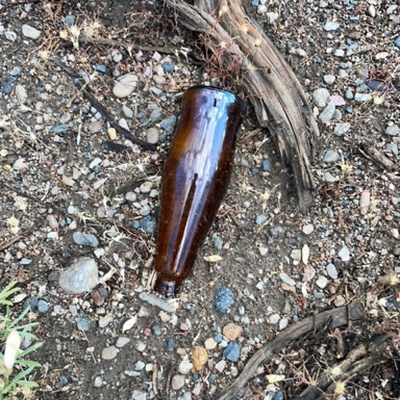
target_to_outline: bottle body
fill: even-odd
[[[197,86],[189,89],[185,94],[180,118],[163,172],[161,194],[161,204],[156,247],[155,268],[157,272],[155,290],[167,297],[175,296],[180,284],[190,273],[198,251],[204,240],[227,190],[231,174],[237,132],[242,121],[244,105],[240,98],[229,92],[210,87]]]

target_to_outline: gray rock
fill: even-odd
[[[349,99],[350,100],[354,98],[354,95],[352,90],[349,86],[346,90],[345,95],[346,99]]]
[[[59,282],[60,287],[68,294],[80,294],[89,291],[95,287],[99,282],[98,268],[95,260],[88,257],[81,257],[74,262],[68,269],[60,273]]]
[[[136,86],[138,81],[138,79],[136,75],[130,73],[123,76],[116,81],[113,90],[113,94],[118,98],[123,98],[127,97],[132,93]]]
[[[317,107],[321,108],[325,107],[330,96],[330,95],[329,91],[325,88],[320,88],[313,91],[313,98]]]
[[[350,259],[350,253],[349,249],[345,246],[343,246],[343,247],[339,252],[338,254],[342,261],[349,261]]]
[[[283,283],[287,284],[289,286],[295,286],[296,282],[291,278],[284,272],[283,272],[279,274],[279,276]]]
[[[367,93],[356,93],[354,96],[354,100],[357,102],[361,103],[363,102],[367,102],[372,100],[372,95]]]
[[[331,150],[330,149],[326,151],[323,158],[323,162],[329,163],[333,163],[339,161],[340,157],[339,153],[335,152],[337,151]]]
[[[134,400],[147,400],[148,398],[146,392],[145,392],[141,390],[134,390],[131,395],[131,399]]]
[[[398,36],[395,40],[394,44],[395,44],[396,47],[400,48],[400,36]]]
[[[161,117],[163,113],[163,112],[162,108],[156,107],[158,108],[153,109],[149,117],[153,122],[157,122]]]
[[[160,137],[159,130],[156,128],[151,128],[147,130],[146,134],[146,138],[148,142],[152,144],[156,144],[159,140],[159,135]]]
[[[99,242],[95,235],[89,234],[88,234],[78,231],[73,233],[73,238],[74,242],[78,245],[94,247],[95,249],[99,244]]]
[[[331,279],[337,279],[338,277],[338,273],[336,268],[334,264],[330,263],[326,266],[326,271],[328,275]]]
[[[223,357],[227,360],[232,362],[236,362],[239,360],[240,354],[240,347],[238,343],[236,342],[230,342],[223,352]]]
[[[76,323],[78,328],[79,329],[85,332],[89,331],[90,327],[92,323],[91,319],[87,317],[77,317],[75,320]]]
[[[172,115],[168,117],[161,121],[160,125],[163,130],[167,132],[167,134],[172,134],[174,131],[177,119],[175,115]]]
[[[23,24],[25,25],[22,25],[22,34],[26,37],[35,40],[39,38],[42,32],[33,27],[27,24]]]
[[[324,25],[324,30],[327,31],[333,31],[339,28],[340,26],[341,25],[337,22],[329,21]]]
[[[185,379],[183,375],[174,375],[172,378],[171,383],[171,387],[172,385],[173,390],[177,390],[181,389],[184,385],[185,383]]]
[[[396,136],[400,135],[400,127],[397,125],[391,125],[393,126],[388,126],[385,131],[386,134],[392,136]]]
[[[113,345],[103,349],[101,355],[103,360],[109,360],[114,359],[117,355],[119,351],[120,350],[115,347]]]
[[[318,117],[321,122],[325,123],[330,121],[333,117],[335,113],[336,109],[335,105],[331,103],[329,103],[319,115]]]
[[[398,156],[399,152],[398,145],[395,143],[391,142],[386,145],[386,150],[396,156]]]
[[[125,117],[131,119],[133,116],[133,110],[128,107],[125,105],[123,105],[122,110]]]
[[[342,136],[349,131],[351,126],[350,123],[337,123],[334,129],[334,134],[338,136]]]
[[[325,83],[329,85],[331,85],[335,82],[336,78],[334,75],[328,74],[323,77]]]

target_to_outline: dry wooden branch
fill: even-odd
[[[353,304],[348,306],[326,311],[319,314],[304,319],[286,329],[264,347],[256,352],[248,362],[239,376],[236,380],[217,400],[237,400],[241,399],[245,391],[245,386],[249,380],[253,378],[257,375],[257,371],[260,365],[267,362],[283,348],[290,348],[291,344],[312,330],[319,329],[329,323],[332,328],[342,326],[349,323],[351,321],[360,320],[363,316],[362,306],[359,304]]]
[[[309,159],[315,155],[319,132],[318,127],[301,85],[290,67],[268,38],[246,13],[240,0],[195,0],[193,5],[188,4],[185,0],[164,0],[178,11],[180,22],[190,30],[204,33],[208,39],[205,44],[213,52],[220,55],[228,65],[231,60],[240,60],[242,67],[242,83],[255,110],[260,126],[269,128],[271,132],[284,163],[291,165],[297,185],[300,210],[305,213],[314,201],[314,184]]]

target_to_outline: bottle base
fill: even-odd
[[[174,281],[169,280],[162,276],[157,276],[156,282],[155,283],[154,290],[163,296],[167,298],[172,298],[176,296],[178,292],[178,286],[176,282]]]

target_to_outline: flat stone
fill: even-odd
[[[94,247],[94,248],[98,247],[99,243],[98,239],[94,235],[85,233],[78,231],[73,233],[73,238],[74,242],[78,245]]]
[[[158,143],[160,134],[159,135],[159,130],[156,128],[151,128],[147,130],[146,134],[146,138],[149,143],[154,144]]]
[[[181,374],[185,375],[189,374],[193,367],[193,365],[191,362],[187,360],[184,360],[179,363],[178,369]]]
[[[324,26],[324,30],[330,32],[328,31],[333,31],[338,29],[340,26],[341,25],[337,22],[332,21],[328,21]]]
[[[238,343],[236,342],[230,342],[223,352],[223,356],[227,361],[236,362],[239,360],[240,354],[240,347]]]
[[[241,326],[234,323],[229,323],[223,327],[223,335],[228,339],[231,341],[235,341],[237,339],[243,334],[243,330]]]
[[[302,231],[304,234],[309,235],[314,231],[314,227],[313,224],[307,224],[302,227]]]
[[[284,283],[290,286],[295,286],[296,282],[291,278],[284,272],[283,272],[279,274],[279,276],[283,283]]]
[[[350,130],[351,126],[351,124],[346,122],[347,123],[337,123],[335,126],[334,130],[334,134],[337,136],[342,136]]]
[[[400,127],[397,125],[391,125],[393,126],[388,126],[385,131],[385,135],[386,134],[390,136],[396,136],[400,135]]]
[[[98,268],[95,260],[87,257],[81,257],[74,262],[68,269],[60,273],[59,282],[60,287],[68,294],[81,294],[92,290],[99,282]]]
[[[35,40],[39,38],[41,34],[41,31],[27,24],[23,24],[25,25],[22,25],[22,34],[26,37]]]
[[[337,152],[333,150],[327,150],[324,155],[323,160],[323,162],[328,163],[333,163],[339,161],[340,157],[340,154]]]
[[[147,393],[141,390],[134,390],[131,395],[131,400],[148,400]]]
[[[208,350],[212,350],[216,348],[217,344],[217,342],[213,339],[215,338],[208,338],[204,343],[206,349]]]
[[[330,121],[333,117],[335,113],[336,109],[335,105],[333,103],[329,103],[324,109],[318,116],[318,118],[321,122],[326,123]]]
[[[323,77],[325,83],[329,85],[331,85],[335,82],[336,78],[334,75],[332,75],[328,74]]]
[[[173,390],[178,390],[182,388],[184,386],[185,382],[185,377],[182,375],[174,375],[172,378],[171,383],[171,387],[172,385]]]
[[[278,323],[281,317],[280,316],[278,313],[274,313],[276,314],[269,315],[267,319],[270,324],[274,324],[274,325]]]
[[[288,318],[283,318],[281,319],[280,320],[278,326],[278,330],[280,331],[284,329],[288,326],[289,322]]]
[[[337,279],[338,277],[338,272],[334,264],[330,263],[326,266],[326,271],[328,275],[331,279]]]
[[[327,286],[328,282],[328,279],[324,276],[320,275],[322,276],[319,276],[316,282],[316,284],[319,288],[323,289]]]
[[[356,93],[354,96],[354,100],[359,103],[371,101],[373,97],[372,96],[371,94],[365,93]]]
[[[136,86],[138,81],[138,77],[135,75],[130,73],[123,76],[117,80],[114,86],[113,90],[113,94],[118,98],[124,98],[129,96],[134,90]]]
[[[350,256],[350,252],[349,250],[345,245],[339,252],[338,254],[342,261],[349,261],[351,257]]]
[[[107,347],[102,350],[102,354],[101,355],[103,360],[109,360],[114,359],[117,355],[119,351],[114,345]]]
[[[326,106],[330,95],[329,91],[325,88],[320,88],[313,91],[313,98],[317,107],[322,108]]]
[[[118,337],[118,338],[115,345],[117,348],[121,348],[123,347],[130,342],[130,338],[126,337]]]

